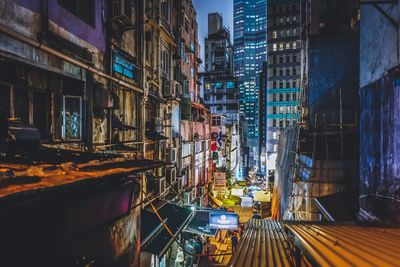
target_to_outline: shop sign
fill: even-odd
[[[137,79],[137,67],[120,53],[116,52],[114,55],[113,70],[114,71],[128,78],[133,79]]]
[[[232,188],[231,191],[231,195],[239,196],[243,196],[244,192],[245,191],[241,188]]]
[[[238,214],[234,213],[229,213],[223,212],[225,213],[210,213],[209,215],[210,229],[219,229],[236,230],[238,227]]]

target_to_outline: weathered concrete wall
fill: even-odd
[[[361,88],[381,78],[386,71],[400,64],[400,58],[398,58],[399,41],[396,32],[396,28],[375,8],[371,5],[361,5],[361,12],[360,37],[361,38],[360,51],[360,86]],[[387,13],[399,23],[400,13],[400,2],[395,5],[380,5]],[[400,35],[400,27],[398,30]]]
[[[49,19],[53,21],[58,25],[63,28],[67,31],[74,34],[81,39],[86,41],[100,50],[104,51],[105,47],[104,20],[103,12],[105,7],[104,5],[105,1],[99,0],[95,0],[95,11],[94,15],[95,19],[95,23],[93,26],[86,23],[82,20],[75,16],[63,7],[59,5],[58,1],[48,1],[48,5]],[[36,13],[40,13],[41,5],[41,0],[5,0],[5,2],[13,2],[26,8]]]

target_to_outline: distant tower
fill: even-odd
[[[238,122],[239,114],[239,100],[237,79],[233,76],[233,48],[230,39],[230,33],[228,29],[223,26],[223,19],[221,15],[217,13],[212,13],[208,15],[208,35],[205,39],[205,62],[204,85],[204,91],[205,103],[213,114],[224,115],[226,118],[226,123],[231,124]]]
[[[267,61],[267,0],[234,0],[234,64],[235,76],[239,79],[240,108],[240,112],[244,113],[248,126],[248,141],[251,149],[250,154],[250,165],[255,166],[257,162],[258,136],[258,105],[259,83],[259,74],[262,70],[263,66],[263,62]]]

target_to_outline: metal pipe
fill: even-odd
[[[123,81],[111,76],[107,74],[102,71],[88,65],[72,58],[48,46],[29,37],[23,35],[19,33],[4,25],[0,24],[0,32],[21,42],[25,43],[52,55],[60,58],[74,65],[100,76],[113,81],[121,85],[143,94],[143,90],[132,84]]]

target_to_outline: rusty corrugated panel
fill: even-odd
[[[286,223],[285,226],[293,235],[297,244],[300,244],[302,248],[314,263],[315,265],[324,266],[399,266],[400,262],[400,228],[388,228],[366,227],[355,225],[317,224],[295,223]]]

